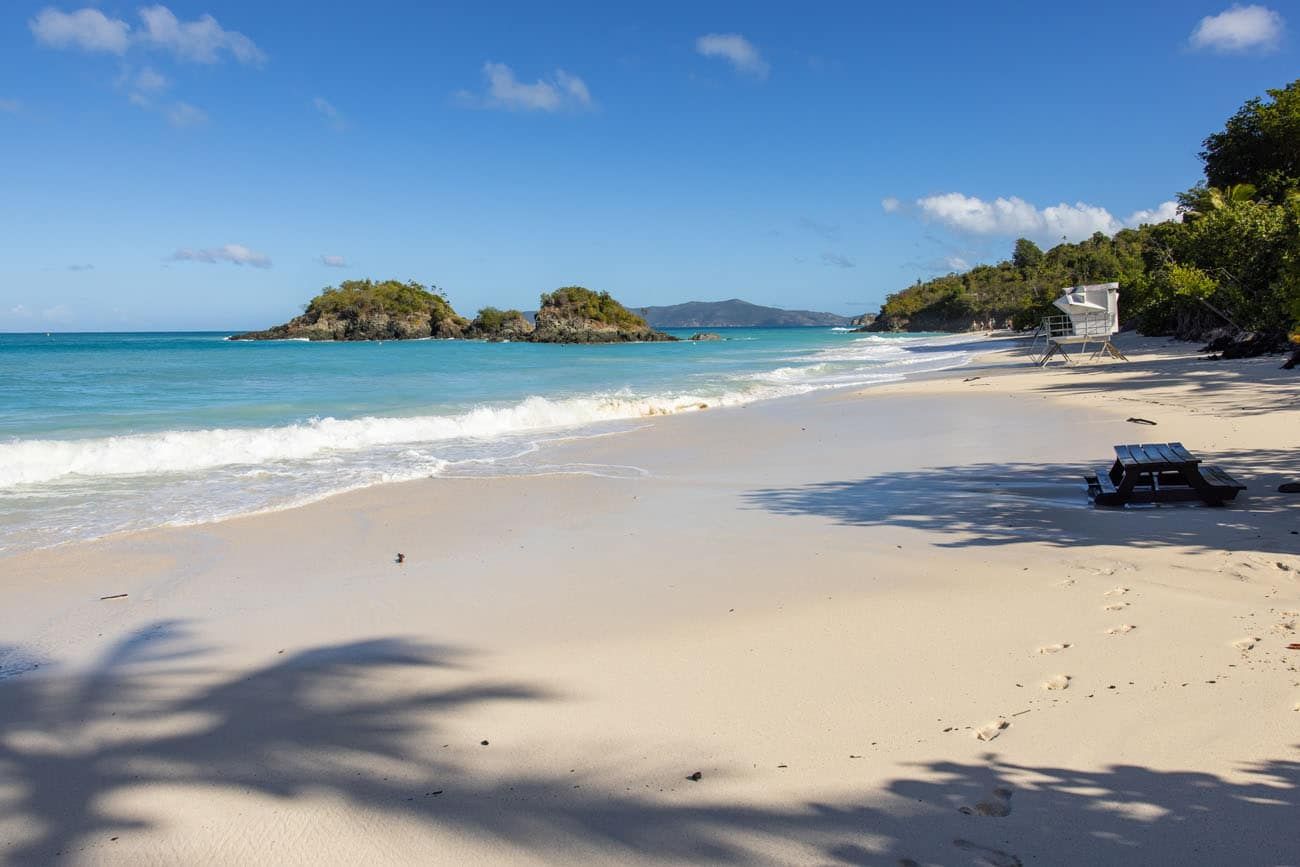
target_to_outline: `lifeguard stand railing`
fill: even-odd
[[[1111,342],[1113,330],[1112,316],[1107,312],[1101,311],[1094,313],[1077,313],[1045,316],[1031,337],[1030,354],[1036,365],[1043,366],[1055,355],[1061,355],[1067,364],[1073,363],[1075,355],[1087,353],[1091,350],[1090,359],[1094,359],[1105,353],[1123,360],[1127,360]]]

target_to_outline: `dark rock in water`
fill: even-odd
[[[643,318],[633,313],[605,292],[598,293],[583,287],[569,286],[541,296],[541,305],[535,317],[535,329],[529,338],[532,342],[547,343],[597,343],[673,341],[677,338],[652,329]]]
[[[457,314],[444,297],[415,282],[355,280],[342,282],[339,287],[328,287],[308,304],[303,314],[285,323],[266,330],[233,335],[230,340],[259,340],[304,339],[316,341],[352,341],[433,338],[453,338],[462,336],[469,322]]]
[[[1287,361],[1283,364],[1282,369],[1290,370],[1300,366],[1300,348],[1297,348]]]
[[[470,324],[464,335],[469,338],[482,339],[494,342],[529,340],[534,330],[534,324],[519,310],[500,310],[494,307],[485,307],[479,311],[478,315]]]
[[[1278,491],[1284,493],[1300,493],[1300,483],[1291,482],[1289,483],[1285,483],[1279,486]]]
[[[699,332],[692,335],[688,340],[695,341],[718,341],[723,339],[720,334],[709,332]]]

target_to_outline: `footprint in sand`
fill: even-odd
[[[1117,586],[1103,593],[1103,595],[1107,597],[1111,597],[1123,595],[1129,592],[1129,588],[1122,586]]]
[[[1137,627],[1131,624],[1123,624],[1112,627],[1106,631],[1108,635],[1126,634],[1136,629]]]
[[[995,787],[988,798],[971,807],[965,806],[959,808],[959,812],[968,815],[975,815],[1000,818],[1010,815],[1011,811],[1010,801],[1012,794],[1012,789],[1005,787]]]
[[[1010,726],[1009,721],[1003,718],[999,718],[980,727],[974,731],[974,737],[979,740],[984,741],[991,741],[997,738],[1004,730]]]
[[[1023,862],[1015,855],[996,849],[980,845],[968,840],[958,838],[953,841],[953,845],[962,850],[975,855],[978,863],[987,867],[1023,867]]]
[[[1044,690],[1056,691],[1068,689],[1072,679],[1070,675],[1062,674],[1057,674],[1050,678],[1041,685]]]
[[[1122,610],[1129,606],[1130,603],[1124,602],[1114,603],[1104,606],[1103,610],[1109,612],[1114,612]]]
[[[1256,637],[1243,637],[1232,642],[1232,645],[1239,650],[1246,651],[1250,650],[1258,643],[1260,639]]]
[[[1051,654],[1060,652],[1070,647],[1070,643],[1059,643],[1055,644],[1041,646],[1036,650],[1040,654]]]

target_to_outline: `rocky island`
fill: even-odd
[[[302,315],[269,329],[232,335],[231,340],[265,340],[306,339],[316,341],[348,341],[456,338],[547,343],[592,343],[672,341],[678,339],[656,330],[605,292],[597,292],[574,285],[543,294],[533,323],[519,311],[484,307],[473,321],[457,314],[445,296],[416,282],[353,280],[325,289],[308,303]]]
[[[529,338],[532,342],[553,343],[598,343],[639,341],[646,342],[673,341],[678,339],[651,328],[644,318],[633,313],[610,296],[608,292],[595,292],[583,287],[569,286],[541,295],[541,304],[535,318],[535,328]]]
[[[262,340],[295,339],[349,341],[462,337],[471,323],[456,313],[446,298],[413,281],[404,283],[394,280],[379,282],[368,280],[346,280],[337,287],[328,287],[308,303],[303,313],[286,323],[265,330],[232,335],[231,340]]]

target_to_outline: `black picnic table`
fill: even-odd
[[[1106,506],[1122,506],[1128,503],[1157,503],[1201,500],[1210,505],[1221,505],[1246,488],[1218,467],[1206,465],[1178,442],[1171,443],[1118,445],[1114,447],[1116,458],[1112,466],[1086,477],[1094,504]]]

